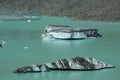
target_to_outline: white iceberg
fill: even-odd
[[[71,40],[76,39],[85,39],[91,37],[99,37],[103,36],[99,34],[97,29],[85,29],[77,28],[73,28],[69,26],[57,25],[47,25],[45,29],[46,32],[43,34],[42,33],[42,38],[45,39],[58,39],[69,40],[73,39]]]

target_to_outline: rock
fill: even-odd
[[[42,38],[45,39],[53,39],[51,38],[58,39],[70,40],[73,39],[71,40],[76,39],[85,39],[91,37],[102,37],[102,35],[98,33],[98,30],[96,29],[87,29],[73,28],[68,26],[56,25],[48,25],[45,29],[46,32],[43,34],[42,33]]]
[[[81,71],[86,70],[98,70],[108,68],[114,68],[115,66],[108,64],[107,64],[103,62],[95,60],[97,59],[91,58],[85,58],[79,57],[76,57],[72,58],[67,58],[58,60],[54,62],[42,64],[40,65],[33,65],[25,67],[19,68],[14,71],[15,73],[19,73],[34,72],[46,72],[52,70],[77,70]]]

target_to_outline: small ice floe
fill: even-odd
[[[116,67],[110,64],[105,63],[101,61],[99,61],[94,58],[85,58],[79,57],[75,57],[73,58],[66,58],[57,60],[53,62],[46,63],[38,65],[38,64],[28,66],[19,68],[14,71],[16,73],[20,73],[35,72],[47,72],[51,70],[71,70],[86,71],[97,70],[111,68],[112,68]]]
[[[30,48],[26,46],[25,48],[24,46],[24,49],[28,49]]]
[[[29,19],[26,21],[30,23],[32,21]]]
[[[92,38],[95,37],[93,38],[102,37],[102,35],[98,33],[98,29],[89,29],[83,28],[85,29],[77,28],[73,28],[69,26],[59,25],[47,25],[45,29],[45,33],[42,34],[42,38],[45,39],[43,38],[47,39],[46,38],[52,39],[52,38],[56,39],[69,40],[74,40],[79,39],[79,40],[88,38]]]
[[[3,47],[6,43],[6,41],[2,40],[0,40],[0,47]]]

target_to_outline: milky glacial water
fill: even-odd
[[[119,80],[120,78],[119,73],[120,75],[120,27],[120,23],[101,22],[85,21],[75,21],[71,19],[59,17],[53,17],[41,16],[41,19],[38,21],[33,21],[29,22],[25,21],[0,21],[0,40],[2,40],[6,41],[6,44],[2,47],[4,48],[0,48],[0,80]],[[116,68],[99,70],[95,71],[51,71],[49,72],[35,73],[19,74],[13,73],[13,70],[18,69],[16,68],[27,66],[33,64],[42,64],[47,62],[51,62],[59,59],[75,57],[75,56],[88,57],[92,57],[96,58],[96,59],[116,66]],[[100,33],[104,36],[100,38],[99,38],[80,40],[61,40],[43,41],[40,34],[44,33],[44,29],[47,24],[66,25],[79,28],[94,28],[99,29],[99,33]]]

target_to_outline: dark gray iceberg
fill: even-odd
[[[45,29],[46,32],[42,34],[42,38],[45,39],[49,39],[47,40],[52,39],[58,39],[69,40],[80,39],[84,39],[92,37],[102,37],[102,35],[98,33],[98,29],[85,29],[77,28],[73,28],[69,26],[59,25],[47,25]]]
[[[25,67],[19,68],[14,71],[16,73],[20,73],[35,72],[46,72],[52,70],[81,70],[79,71],[86,70],[98,70],[108,68],[114,68],[114,66],[109,64],[103,63],[105,62],[97,61],[96,59],[92,58],[85,58],[79,57],[75,57],[73,58],[61,59],[54,62],[42,64],[40,65],[33,65]]]

